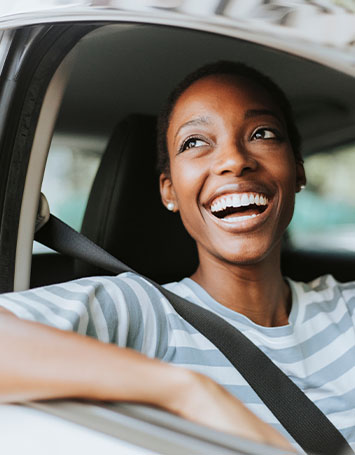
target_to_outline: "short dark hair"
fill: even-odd
[[[296,126],[291,106],[286,96],[279,86],[268,77],[255,69],[239,62],[225,61],[219,61],[217,62],[208,64],[201,67],[186,76],[176,87],[169,96],[158,117],[157,130],[157,143],[158,153],[157,168],[160,173],[165,172],[168,176],[170,172],[170,163],[167,145],[167,131],[169,126],[171,115],[176,103],[183,92],[195,82],[208,76],[215,75],[228,75],[236,77],[243,77],[256,83],[265,89],[277,101],[285,119],[288,135],[295,155],[296,161],[303,162],[300,149],[301,145],[300,135]]]

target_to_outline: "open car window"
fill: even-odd
[[[93,181],[102,157],[102,150],[94,146],[92,142],[85,144],[62,140],[54,138],[50,147],[41,190],[46,196],[50,207],[51,213],[66,223],[74,229],[80,231],[82,222]],[[50,250],[37,242],[34,242],[33,253],[35,254],[48,252]]]
[[[307,187],[297,195],[295,213],[289,229],[290,239],[293,247],[297,249],[308,249],[321,252],[331,251],[333,252],[355,252],[355,144],[351,143],[342,147],[319,153],[306,157],[304,162],[307,179]]]
[[[99,27],[80,40],[72,51],[71,68],[53,135],[41,190],[47,196],[51,212],[75,229],[80,230],[92,184],[106,147],[117,126],[133,114],[156,116],[173,86],[189,71],[207,62],[235,58],[264,71],[280,84],[290,98],[302,136],[308,185],[297,197],[295,216],[290,228],[288,246],[291,252],[303,250],[312,251],[345,251],[350,251],[348,241],[352,212],[346,209],[354,192],[344,188],[345,180],[351,183],[351,145],[348,154],[337,148],[339,140],[347,142],[353,135],[355,89],[352,78],[315,63],[245,41],[197,31],[151,25],[118,24]],[[35,243],[32,271],[32,286],[75,278],[75,267],[67,261],[49,257],[37,259],[37,253],[49,251]],[[120,248],[110,251],[132,266],[127,258],[120,256]],[[160,61],[170,61],[169,65],[161,69]],[[46,277],[49,270],[56,270],[55,276]],[[341,168],[348,173],[346,179],[341,176]],[[336,167],[338,173],[335,180],[331,174]],[[305,272],[304,279],[309,280],[312,276]],[[187,275],[183,268],[178,276]],[[285,274],[292,276],[286,266]],[[312,270],[312,262],[305,258]],[[120,212],[124,223],[125,213]],[[344,194],[349,194],[345,202]]]

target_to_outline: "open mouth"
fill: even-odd
[[[235,193],[233,194],[229,194],[218,197],[212,201],[210,208],[211,214],[221,220],[229,222],[242,221],[250,218],[254,218],[263,213],[267,208],[269,204],[269,200],[264,194],[256,193]]]

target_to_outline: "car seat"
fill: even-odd
[[[162,204],[159,191],[159,175],[156,169],[156,119],[150,116],[134,114],[120,122],[116,127],[105,151],[91,189],[81,229],[82,234],[137,271],[161,283],[180,279],[193,273],[197,265],[197,256],[195,244],[186,232],[178,214],[170,213]],[[76,260],[75,269],[76,276],[86,276],[108,273],[88,264]]]

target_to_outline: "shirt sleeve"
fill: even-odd
[[[162,358],[166,352],[168,339],[166,315],[164,309],[164,298],[161,293],[148,282],[132,273],[126,273],[115,277],[95,277],[85,278],[69,282],[37,288],[21,292],[8,293],[0,295],[0,305],[20,318],[38,322],[63,330],[74,331],[81,334],[93,337],[101,341],[114,343],[121,347],[129,347],[137,350],[149,356]]]
[[[355,328],[355,281],[351,281],[353,282],[343,283],[338,283],[339,287],[340,290],[351,318],[354,326]]]

